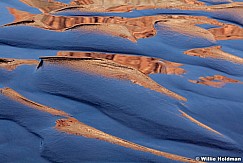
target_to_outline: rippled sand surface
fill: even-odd
[[[13,162],[37,163],[54,162],[71,163],[90,162],[201,162],[195,157],[202,156],[243,157],[243,25],[243,2],[230,0],[104,0],[1,0],[0,6],[0,163]]]

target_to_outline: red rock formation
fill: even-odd
[[[50,30],[60,31],[60,32],[68,30],[75,29],[85,30],[103,33],[112,35],[117,36],[128,39],[134,42],[140,39],[155,36],[157,32],[154,26],[155,23],[158,22],[170,29],[174,30],[183,34],[189,34],[193,35],[197,37],[201,37],[206,38],[210,40],[214,40],[213,35],[208,31],[202,28],[196,26],[196,24],[210,24],[222,26],[224,24],[212,19],[201,16],[189,16],[167,15],[153,16],[149,16],[134,18],[112,17],[105,17],[95,16],[91,17],[85,16],[58,16],[47,14],[41,14],[35,15],[26,13],[13,8],[9,8],[10,13],[17,19],[13,22],[3,26],[20,25],[27,25],[45,29]]]
[[[222,88],[225,84],[230,83],[234,83],[243,84],[243,82],[233,79],[220,75],[213,75],[215,76],[200,77],[199,80],[188,80],[191,82],[197,84],[201,84],[209,86],[218,88]]]
[[[62,51],[57,53],[57,56],[62,56],[80,58],[88,58],[86,57],[95,58],[101,58],[109,60],[111,60],[114,62],[124,65],[133,67],[147,75],[150,74],[160,73],[165,74],[171,74],[180,75],[185,73],[185,69],[183,69],[179,67],[184,65],[178,63],[166,61],[158,58],[154,58],[142,56],[137,56],[121,54],[110,54],[106,53],[88,52],[74,52]]]
[[[243,58],[236,56],[233,55],[225,52],[221,50],[221,46],[212,46],[214,47],[200,48],[192,49],[184,52],[184,54],[190,55],[191,56],[195,56],[203,58],[211,58],[223,60],[231,62],[238,64],[243,64]]]
[[[227,24],[223,26],[222,27],[209,29],[210,32],[214,35],[216,40],[226,40],[239,39],[243,39],[243,28],[240,27],[235,25],[229,24]]]

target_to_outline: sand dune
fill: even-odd
[[[242,126],[243,106],[243,60],[242,55],[243,27],[243,2],[235,2],[231,0],[14,0],[8,1],[0,1],[0,156],[0,162],[44,162],[68,162],[72,163],[87,162],[202,162],[213,162],[209,159],[221,156],[225,159],[239,157],[235,160],[243,159],[243,130]],[[212,156],[204,158],[200,156]]]
[[[219,135],[224,136],[222,134],[217,131],[202,123],[192,117],[181,110],[179,110],[182,114],[183,117],[185,117],[191,121],[191,122],[196,124],[201,127],[206,129]]]
[[[55,115],[67,117],[67,119],[60,119],[56,121],[56,129],[62,132],[67,132],[65,133],[82,136],[89,138],[96,139],[119,145],[124,147],[129,148],[140,151],[147,152],[173,160],[175,160],[183,162],[200,162],[195,160],[181,156],[160,151],[146,147],[133,143],[105,133],[92,127],[80,122],[76,119],[71,117],[66,113],[62,111],[52,108],[43,105],[30,100],[24,97],[15,91],[10,88],[3,88],[5,89],[0,89],[0,93],[15,101],[16,101],[29,107],[35,109],[49,113],[53,115]]]
[[[82,71],[106,77],[119,79],[124,80],[128,80],[135,84],[139,85],[144,87],[169,96],[178,100],[187,101],[187,99],[165,88],[154,81],[149,77],[142,73],[136,69],[131,67],[122,65],[105,59],[80,58],[60,57],[41,57],[42,60],[46,63],[57,64]]]
[[[62,111],[54,109],[55,108],[51,108],[38,103],[32,101],[26,98],[15,91],[13,89],[9,88],[2,88],[4,89],[0,89],[0,93],[18,102],[35,109],[52,114],[53,115],[61,116],[65,116],[65,117],[69,116],[68,114]]]
[[[176,155],[165,152],[160,151],[142,146],[125,140],[112,136],[96,129],[92,127],[86,125],[73,118],[69,118],[67,119],[61,119],[56,121],[56,129],[58,129],[60,131],[65,132],[69,134],[72,134],[82,136],[89,138],[92,138],[101,140],[112,143],[112,144],[116,144],[124,147],[129,148],[140,151],[147,152],[160,156],[173,160],[179,161],[182,162],[191,162],[189,163],[196,162],[201,162],[192,159]]]
[[[227,53],[221,50],[221,46],[212,46],[214,47],[198,48],[189,50],[184,52],[184,54],[191,56],[195,56],[203,58],[210,58],[223,60],[231,62],[238,64],[243,64],[243,58]]]
[[[148,57],[144,56],[138,56],[126,54],[111,54],[107,53],[87,52],[77,52],[61,51],[57,53],[57,56],[61,56],[79,58],[86,58],[88,57],[96,59],[97,58],[111,60],[116,63],[124,65],[135,68],[136,69],[147,75],[152,74],[160,73],[165,74],[170,74],[181,75],[185,73],[186,72],[183,68],[179,67],[184,65],[183,64],[172,62],[171,62],[157,58]]]
[[[194,16],[172,15],[147,16],[135,18],[113,17],[102,17],[96,16],[92,17],[86,16],[58,16],[47,14],[40,14],[34,15],[27,12],[21,11],[13,8],[9,8],[9,12],[15,17],[15,21],[4,25],[5,27],[9,26],[18,25],[23,25],[36,27],[48,30],[52,30],[56,31],[61,32],[74,29],[79,30],[90,31],[94,32],[107,34],[127,39],[133,42],[143,38],[147,38],[155,36],[157,32],[154,26],[155,23],[158,23],[163,26],[173,31],[192,36],[205,38],[211,41],[214,41],[219,38],[217,33],[219,33],[214,30],[221,30],[221,27],[228,25],[212,19],[202,16]],[[197,24],[208,24],[221,26],[215,29],[207,30],[197,26]],[[237,39],[239,38],[231,36],[231,39]],[[235,26],[235,28],[241,30],[240,27]],[[186,22],[186,26],[184,25]]]

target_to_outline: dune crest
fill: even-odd
[[[4,89],[0,89],[0,93],[13,100],[27,106],[35,109],[38,110],[49,113],[53,115],[59,116],[63,116],[67,117],[70,116],[66,113],[62,111],[54,109],[55,108],[51,108],[38,103],[32,101],[19,94],[19,93],[10,88],[2,88]]]
[[[189,163],[197,162],[201,162],[192,159],[169,153],[160,151],[146,147],[136,144],[120,138],[107,134],[103,132],[92,127],[88,126],[74,118],[69,118],[67,119],[60,119],[56,121],[56,129],[63,132],[70,134],[81,136],[83,136],[87,138],[91,138],[105,141],[114,144],[135,150],[151,153],[155,155],[161,156],[169,159],[184,162],[191,162]]]
[[[80,58],[84,58],[91,57],[89,58],[99,59],[97,58],[111,60],[116,63],[132,67],[138,70],[147,75],[152,74],[162,73],[163,74],[171,74],[180,75],[185,73],[186,71],[182,68],[179,67],[184,65],[183,64],[172,62],[171,62],[157,58],[148,57],[144,56],[138,56],[126,54],[112,54],[108,53],[88,52],[77,52],[65,51],[61,51],[57,53],[57,56],[69,57]]]
[[[238,64],[243,64],[243,58],[236,56],[233,55],[229,53],[227,53],[221,50],[222,47],[220,46],[213,46],[211,47],[201,48],[197,48],[189,50],[184,52],[184,54],[191,56],[195,56],[203,58],[211,58],[216,59],[223,60],[231,62]]]
[[[178,100],[187,101],[187,99],[165,88],[157,83],[149,77],[136,69],[132,67],[122,65],[106,59],[100,59],[84,58],[62,57],[41,57],[42,61],[45,63],[57,64],[89,73],[99,75],[106,77],[118,79],[131,81],[133,83],[152,90],[166,95],[176,99]]]
[[[67,117],[66,119],[60,119],[56,121],[56,125],[55,128],[60,131],[65,133],[70,134],[81,136],[88,138],[101,140],[104,141],[121,146],[135,150],[149,153],[167,158],[173,160],[184,162],[200,162],[189,158],[185,157],[165,152],[142,146],[114,136],[105,133],[92,127],[85,124],[72,117],[70,117],[70,115],[65,112],[52,108],[43,105],[30,100],[24,97],[12,89],[10,88],[2,88],[4,89],[0,89],[0,93],[9,98],[15,101],[34,109],[36,109],[40,111],[46,112],[52,115],[55,115]]]
[[[209,131],[217,134],[223,136],[222,134],[208,126],[200,122],[192,117],[181,110],[179,110],[182,114],[182,116],[188,119],[193,123],[197,124],[199,126],[208,130]]]

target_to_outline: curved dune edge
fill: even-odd
[[[173,160],[184,162],[192,162],[190,163],[196,162],[200,162],[195,160],[181,156],[160,151],[146,147],[136,144],[120,138],[107,134],[101,131],[87,125],[81,122],[74,118],[69,118],[67,119],[61,119],[56,121],[56,129],[63,132],[70,134],[81,136],[88,138],[91,138],[105,141],[114,144],[128,148],[139,151],[146,152],[156,155],[160,156]]]
[[[175,160],[183,162],[200,162],[189,158],[185,157],[165,152],[160,151],[150,148],[139,145],[125,140],[105,133],[81,122],[74,118],[70,117],[70,115],[62,111],[52,108],[43,105],[32,101],[24,97],[12,89],[10,88],[2,88],[4,89],[0,89],[0,93],[9,98],[17,102],[27,106],[34,109],[41,111],[46,112],[52,115],[55,115],[67,117],[67,119],[60,119],[56,121],[56,125],[55,128],[59,131],[64,132],[70,134],[81,136],[88,138],[96,139],[104,141],[121,146],[135,150],[149,153],[167,158],[173,160]]]
[[[167,30],[179,33],[183,35],[189,36],[190,37],[201,38],[206,39],[212,42],[216,42],[216,40],[213,34],[209,31],[200,27],[196,26],[196,24],[190,24],[190,22],[185,23],[185,22],[175,22],[171,23],[158,23],[162,28],[162,29],[167,31]]]
[[[191,82],[197,84],[201,84],[209,86],[218,88],[222,88],[224,85],[228,83],[232,83],[243,84],[243,82],[242,82],[238,80],[233,79],[220,75],[216,75],[212,76],[201,77],[197,80],[188,80]]]
[[[176,19],[168,19],[165,21],[158,22],[159,25],[164,28],[166,28],[162,30],[168,30],[176,32],[181,34],[184,35],[195,37],[203,38],[208,40],[214,42],[216,41],[215,36],[210,31],[196,25],[208,24],[217,26],[221,27],[225,24],[214,19],[209,18],[205,16],[178,16],[178,18]]]
[[[95,24],[83,25],[76,25],[72,27],[64,29],[66,30],[64,31],[73,30],[82,31],[86,31],[91,32],[95,34],[102,34],[109,35],[122,38],[127,39],[130,41],[135,43],[140,38],[136,38],[127,27],[119,24],[105,23],[101,24],[97,24],[93,23]]]
[[[184,65],[183,64],[172,62],[171,62],[157,58],[150,57],[144,56],[140,56],[125,54],[120,54],[93,52],[83,52],[61,51],[57,53],[57,56],[67,57],[82,58],[86,58],[88,57],[96,59],[105,59],[110,60],[116,63],[124,65],[135,68],[136,69],[147,75],[152,74],[158,74],[156,73],[166,74],[181,75],[185,73],[186,72],[183,68],[179,67]]]
[[[114,62],[106,59],[100,59],[84,58],[62,57],[40,57],[41,60],[47,63],[57,64],[68,67],[69,68],[93,74],[100,75],[104,77],[112,78],[131,81],[133,83],[152,90],[166,95],[176,99],[178,100],[187,101],[187,99],[186,98],[167,89],[160,85],[149,77],[138,70],[132,67],[127,66],[120,64]]]
[[[48,107],[38,103],[32,101],[26,98],[15,91],[13,89],[9,88],[2,88],[4,89],[0,89],[0,93],[11,99],[20,103],[27,106],[35,109],[41,111],[49,113],[53,115],[60,116],[68,117],[69,115],[66,113],[62,111],[52,108]]]
[[[223,134],[222,134],[217,131],[202,123],[190,116],[181,110],[179,110],[182,114],[182,116],[188,119],[193,123],[197,124],[199,126],[208,130],[209,131],[217,134],[223,136]]]
[[[225,52],[220,49],[223,47],[219,46],[211,46],[213,47],[201,48],[197,48],[189,50],[184,52],[184,54],[191,56],[195,56],[203,58],[212,58],[216,59],[223,60],[231,62],[238,64],[243,64],[243,58],[236,56],[233,55]]]
[[[3,68],[8,70],[11,71],[17,68],[18,66],[23,65],[38,65],[39,61],[35,60],[16,59],[4,58],[0,58],[0,68]]]

